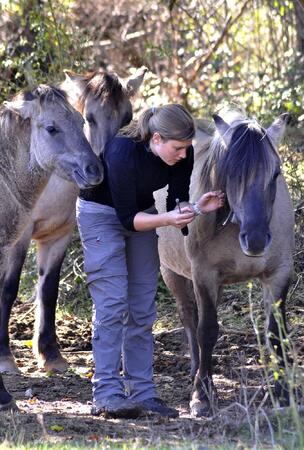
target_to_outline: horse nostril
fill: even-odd
[[[91,164],[86,167],[86,173],[89,175],[99,175],[97,174],[101,171],[100,170],[97,165]]]
[[[103,180],[103,167],[101,163],[94,164],[92,163],[93,164],[88,164],[85,168],[84,172],[88,182],[93,185],[98,184]]]
[[[103,169],[101,164],[91,164],[86,167],[85,172],[86,176],[90,178],[91,179],[98,179],[99,183],[102,180],[103,176]]]
[[[248,238],[247,234],[243,232],[244,233],[240,233],[240,239],[242,242],[245,248],[248,249]]]
[[[265,247],[267,247],[271,244],[272,238],[272,237],[271,233],[267,233],[266,236],[266,243]]]

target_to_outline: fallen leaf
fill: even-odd
[[[52,431],[59,432],[64,430],[64,427],[60,425],[52,425],[50,428]]]

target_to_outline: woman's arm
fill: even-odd
[[[143,212],[140,212],[135,215],[133,223],[135,230],[140,231],[148,231],[160,227],[171,225],[179,229],[185,227],[189,223],[193,221],[195,217],[195,213],[193,211],[191,207],[183,207],[180,214],[178,208],[168,212],[157,214],[151,214]]]
[[[193,208],[192,204],[185,202],[181,202],[181,213],[177,207],[173,210],[165,213],[157,214],[150,214],[142,212],[137,213],[134,218],[133,224],[136,231],[148,231],[159,227],[171,225],[179,229],[183,228],[188,224],[193,221],[195,217],[199,214],[207,213],[215,210],[223,206],[225,201],[225,194],[220,191],[214,191],[203,194],[196,203],[196,208]]]

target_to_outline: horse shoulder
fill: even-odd
[[[52,174],[49,181],[40,196],[33,210],[31,219],[34,225],[33,239],[41,239],[51,233],[53,238],[58,234],[60,235],[69,232],[74,227],[75,221],[75,206],[78,193],[78,189],[74,184],[63,179],[54,174]]]
[[[281,249],[280,252],[283,248],[288,252],[292,252],[294,247],[294,225],[295,221],[294,216],[294,211],[292,201],[290,194],[288,190],[287,184],[283,176],[279,176],[277,182],[277,189],[276,196],[273,208],[273,212],[271,221],[270,225],[273,235],[273,240],[275,244],[279,245]]]

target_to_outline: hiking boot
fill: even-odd
[[[142,409],[140,405],[130,400],[122,394],[115,394],[103,400],[102,404],[98,402],[94,401],[91,411],[91,414],[95,416],[99,416],[100,414],[104,414],[105,418],[116,418],[135,419],[139,416],[142,411]]]
[[[166,404],[162,399],[158,398],[150,398],[140,402],[141,407],[143,408],[143,412],[150,412],[157,413],[164,417],[174,418],[178,418],[179,414],[177,410],[166,405]]]

